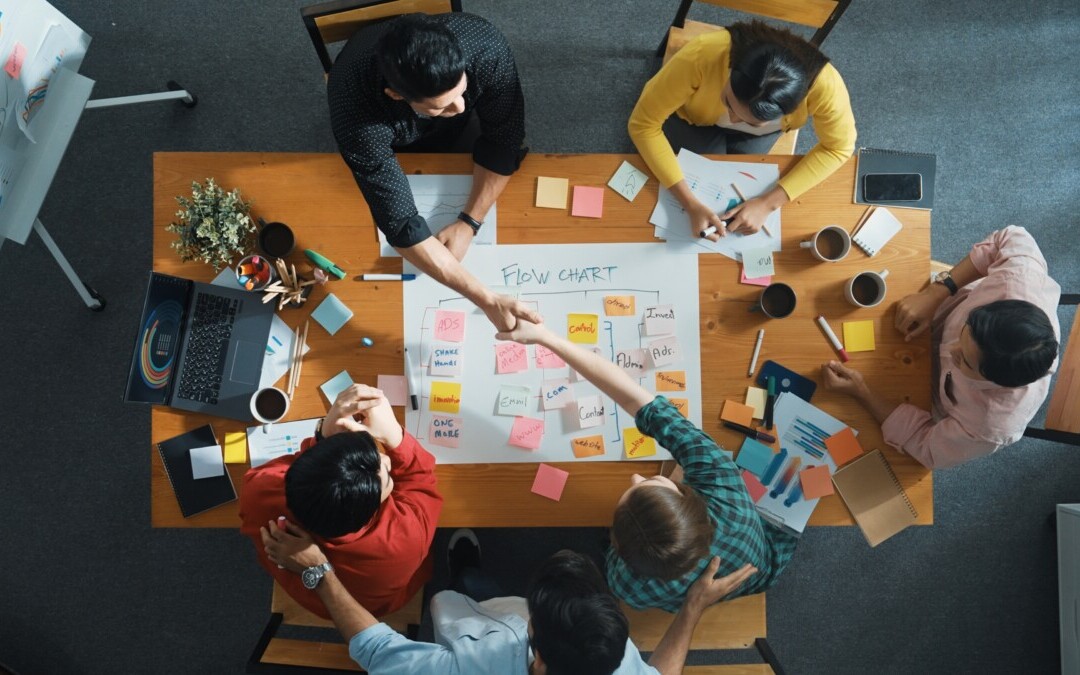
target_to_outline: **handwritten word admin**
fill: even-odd
[[[501,268],[504,279],[504,285],[513,286],[518,286],[531,283],[546,285],[551,281],[553,275],[558,281],[580,283],[613,282],[615,273],[619,266],[595,266],[564,268],[559,270],[537,269],[533,267],[526,270],[516,264]]]

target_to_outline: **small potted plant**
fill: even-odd
[[[166,230],[177,233],[179,239],[171,244],[185,262],[195,260],[213,265],[215,272],[229,265],[236,256],[251,249],[256,228],[249,214],[251,203],[243,200],[238,189],[227,192],[217,185],[213,178],[207,178],[205,184],[193,181],[191,198],[181,196],[175,197],[181,209],[176,212],[177,220],[166,226]]]

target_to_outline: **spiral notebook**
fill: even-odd
[[[212,427],[208,424],[183,434],[157,443],[157,448],[161,456],[165,470],[176,496],[182,513],[187,518],[225,503],[236,500],[237,496],[228,469],[220,476],[198,479],[194,479],[190,455],[190,449],[219,444]]]
[[[881,451],[876,449],[837,470],[832,477],[834,485],[872,548],[916,522],[917,513]]]
[[[871,257],[875,256],[904,226],[886,207],[872,206],[864,219],[851,235],[852,241]]]
[[[898,207],[929,210],[933,208],[936,170],[936,155],[932,154],[869,148],[860,148],[857,153],[857,168],[853,201],[859,204],[877,204]],[[868,202],[863,195],[863,179],[865,174],[916,173],[922,175],[922,198],[917,201],[880,201]]]

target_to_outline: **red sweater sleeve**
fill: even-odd
[[[391,461],[390,475],[396,483],[393,490],[394,506],[399,512],[398,516],[416,522],[421,532],[425,550],[430,546],[441,511],[443,500],[437,489],[437,481],[434,471],[436,458],[423,448],[415,437],[405,430],[402,442],[395,448],[387,449],[387,454]]]

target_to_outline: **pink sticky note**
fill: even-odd
[[[602,218],[603,198],[604,190],[600,188],[584,186],[575,186],[573,193],[573,202],[571,215],[595,218]]]
[[[532,450],[539,449],[544,431],[544,420],[518,416],[515,419],[511,429],[509,441],[510,445]]]
[[[531,489],[532,492],[555,501],[560,501],[565,485],[569,475],[567,471],[556,468],[546,464],[540,464]]]
[[[496,343],[495,353],[496,357],[496,372],[499,374],[511,373],[523,371],[528,369],[528,364],[527,351],[525,346],[521,344],[512,342]]]
[[[745,272],[741,266],[740,269],[740,283],[765,287],[771,284],[772,276],[761,277],[757,278],[748,278],[745,276]]]
[[[402,406],[406,405],[407,397],[407,382],[405,376],[395,375],[384,375],[380,374],[377,378],[377,388],[381,390],[387,398],[392,406]]]
[[[437,310],[435,316],[435,325],[434,334],[436,339],[448,342],[463,342],[464,338],[466,317],[464,312],[447,310]]]
[[[566,363],[561,357],[542,345],[537,344],[535,347],[535,357],[537,367],[541,369],[555,369],[565,367]]]
[[[26,56],[26,47],[20,42],[16,42],[12,52],[4,67],[5,72],[12,78],[18,78]]]
[[[449,416],[434,415],[431,420],[428,436],[429,441],[433,444],[451,448],[455,448],[459,447],[460,435],[462,427],[462,418]]]
[[[742,470],[742,477],[746,486],[752,501],[755,503],[766,493],[767,489],[754,474],[746,470]]]

